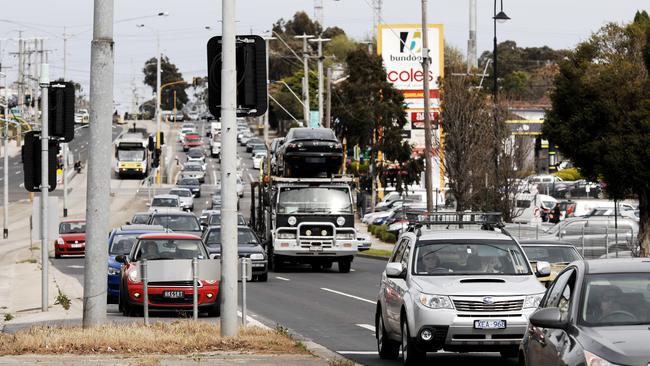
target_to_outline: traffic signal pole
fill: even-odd
[[[84,273],[83,316],[83,327],[88,328],[101,325],[106,322],[106,299],[107,287],[106,272],[108,257],[106,246],[106,234],[109,228],[110,194],[111,141],[113,102],[114,43],[113,38],[113,17],[114,11],[113,0],[94,0],[93,39],[91,43],[90,106],[90,131],[86,207],[86,247]]]
[[[49,76],[49,69],[47,64],[43,63],[41,66],[39,85],[41,88],[41,119],[42,123],[41,138],[41,170],[40,201],[40,222],[41,238],[42,292],[42,312],[48,311],[48,292],[49,288],[48,273],[49,258],[48,251],[49,247],[48,230],[48,216],[49,182],[48,168],[49,158],[49,111],[48,98]]]
[[[235,336],[238,332],[237,309],[238,297],[237,293],[238,289],[237,268],[238,263],[236,189],[236,144],[236,77],[235,0],[222,0],[222,53],[221,90],[222,147],[221,170],[222,201],[221,216],[221,239],[222,247],[221,266],[222,270],[220,288],[222,292],[221,301],[220,331],[222,336]]]

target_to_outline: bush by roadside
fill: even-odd
[[[397,239],[396,235],[392,233],[387,231],[387,225],[368,225],[368,231],[373,235],[379,239],[384,242],[393,244],[396,243]]]

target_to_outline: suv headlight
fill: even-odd
[[[433,295],[429,294],[421,293],[419,299],[420,303],[425,306],[434,309],[453,309],[452,303],[449,297],[447,296]]]
[[[114,268],[109,266],[108,269],[108,275],[119,275],[120,273],[120,269],[118,268]]]
[[[129,282],[134,283],[140,283],[141,281],[141,280],[138,275],[138,271],[139,270],[135,269],[130,272],[129,273],[128,278]]]
[[[349,240],[354,240],[355,238],[355,234],[353,233],[337,233],[336,235],[336,239]]]
[[[277,236],[278,239],[294,239],[296,238],[296,234],[292,232],[281,232],[283,233],[278,233]]]
[[[255,254],[251,254],[250,257],[251,260],[264,260],[264,255],[261,253],[253,253]]]
[[[608,361],[596,355],[585,350],[583,350],[586,362],[586,366],[620,366],[617,364],[615,364]]]
[[[526,296],[526,297],[524,301],[523,308],[537,308],[539,305],[544,295],[544,293],[539,293],[541,294],[537,294]]]

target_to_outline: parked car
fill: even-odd
[[[247,226],[238,226],[238,254],[240,258],[250,258],[252,263],[252,268],[253,280],[266,282],[268,278],[268,263],[266,251],[262,246],[259,239],[252,229]],[[211,255],[215,255],[220,258],[221,252],[221,230],[220,226],[210,226],[205,231],[203,235],[203,240],[207,247]]]
[[[165,230],[162,226],[150,225],[125,225],[121,227],[113,229],[109,235],[108,242],[108,250],[109,254],[108,263],[108,272],[107,303],[118,303],[120,291],[120,283],[122,263],[116,262],[115,257],[119,255],[128,255],[140,235],[147,233],[164,232]]]
[[[157,213],[153,213],[149,222],[148,225],[159,225],[164,227],[164,228],[175,232],[199,235],[202,231],[197,217],[192,213],[180,211],[179,212]]]
[[[570,263],[577,260],[582,260],[582,257],[573,244],[561,241],[539,240],[522,240],[520,243],[534,270],[537,268],[537,262],[541,261],[550,263],[551,267],[551,272],[549,276],[537,278],[547,289],[559,272],[560,272]]]
[[[116,256],[116,261],[123,264],[120,287],[120,311],[126,316],[132,316],[142,312],[144,286],[141,279],[139,263],[142,259],[153,260],[185,260],[193,258],[209,258],[207,249],[199,237],[195,235],[172,233],[154,233],[141,235],[128,256],[120,255]],[[149,311],[191,311],[193,307],[193,287],[186,283],[171,280],[164,282],[150,283],[148,287]],[[220,316],[219,281],[206,280],[199,278],[198,308],[207,312],[209,316]]]
[[[165,194],[161,195],[157,195],[153,197],[151,202],[149,205],[149,212],[159,212],[178,211],[182,210],[181,202],[179,196],[174,195],[170,194]]]
[[[190,211],[193,211],[194,207],[194,197],[190,189],[186,188],[172,188],[169,192],[169,194],[178,196],[181,204],[182,209]]]
[[[138,212],[133,215],[131,220],[125,224],[134,224],[132,225],[141,224],[146,224],[150,221],[151,212]]]
[[[55,258],[60,258],[64,255],[85,255],[85,244],[86,220],[64,220],[59,225],[59,237],[55,240],[54,245]]]
[[[343,150],[342,146],[331,129],[321,128],[293,128],[288,131],[284,144],[279,148],[277,155],[279,166],[285,176],[292,177],[300,171],[300,176],[306,176],[303,174],[313,174],[324,173],[331,175],[339,172],[343,161]]]
[[[545,288],[537,281],[536,276],[547,276],[550,272],[549,264],[538,263],[538,273],[533,272],[519,244],[511,237],[495,231],[459,230],[427,230],[423,229],[404,233],[395,247],[381,278],[375,318],[377,344],[380,358],[396,359],[401,349],[405,365],[421,365],[427,352],[434,352],[441,349],[454,352],[497,351],[504,357],[517,357],[519,344],[527,328],[528,316],[536,309],[544,294]]]
[[[648,348],[648,329],[650,325],[650,262],[644,258],[577,261],[572,263],[560,273],[547,292],[537,311],[530,316],[530,323],[522,341],[519,355],[520,365],[563,365],[572,366],[585,365],[589,366],[626,365],[645,366],[650,364],[650,352]]]
[[[187,152],[190,148],[197,147],[201,147],[202,145],[201,137],[198,134],[194,133],[188,133],[184,136],[183,145],[183,151]]]
[[[195,178],[179,178],[177,181],[176,186],[180,188],[187,188],[191,190],[194,195],[194,197],[199,198],[201,195],[201,191],[200,186],[201,184],[199,180]]]
[[[262,161],[266,159],[267,155],[266,151],[259,151],[261,152],[257,152],[252,158],[253,164],[253,168],[256,169],[260,169],[262,162]]]
[[[204,183],[206,174],[201,164],[197,162],[187,162],[183,167],[180,173],[179,179],[193,178],[198,180],[200,183]]]

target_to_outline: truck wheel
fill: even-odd
[[[257,281],[262,282],[267,282],[268,280],[268,273],[265,273],[257,276]]]
[[[346,273],[350,272],[351,267],[352,259],[346,258],[338,261],[338,266],[340,274],[341,273]]]
[[[331,269],[333,265],[333,262],[329,261],[328,262],[324,262],[323,264],[323,268],[326,269]]]
[[[323,271],[324,266],[323,263],[315,262],[316,263],[311,263],[311,268],[313,272],[319,272]]]

